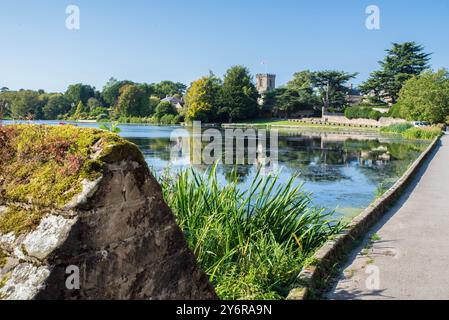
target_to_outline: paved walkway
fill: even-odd
[[[366,238],[364,242],[351,256],[340,278],[328,295],[329,299],[345,300],[350,299],[364,300],[381,299],[449,299],[449,135],[445,135],[442,139],[440,144],[420,170],[417,176],[397,203],[378,224]]]

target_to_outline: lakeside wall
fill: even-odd
[[[402,119],[398,119],[386,117],[381,117],[378,121],[371,119],[347,119],[344,115],[340,114],[326,114],[321,118],[308,118],[297,120],[299,119],[291,119],[288,121],[296,122],[300,122],[312,124],[329,125],[345,126],[358,127],[366,127],[379,128],[395,124],[407,123],[407,121]]]
[[[441,137],[436,137],[429,146],[418,158],[404,174],[390,189],[377,199],[366,209],[359,215],[354,218],[345,231],[333,239],[329,241],[319,250],[315,253],[311,259],[312,263],[304,267],[298,278],[301,285],[291,290],[287,299],[292,300],[296,300],[319,299],[323,290],[325,290],[330,281],[348,254],[377,222],[386,214],[391,207],[399,198],[415,177],[421,167],[437,147]]]

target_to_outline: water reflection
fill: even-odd
[[[336,215],[352,216],[358,213],[374,199],[377,188],[381,185],[385,188],[391,187],[426,147],[428,143],[420,142],[413,142],[389,136],[382,136],[375,134],[307,131],[301,132],[288,130],[279,132],[278,155],[278,166],[274,169],[279,173],[280,182],[285,181],[295,174],[300,174],[300,178],[296,183],[303,183],[306,191],[313,193],[314,204],[328,208],[336,208]],[[172,149],[179,141],[170,141],[170,133],[178,127],[123,125],[121,135],[134,143],[142,150],[149,165],[156,174],[162,174],[168,167],[172,175],[190,165],[190,155],[177,151],[173,158]],[[230,180],[236,169],[239,178],[241,188],[248,188],[251,180],[259,169],[251,163],[237,166],[227,165],[221,165],[218,170],[222,184]],[[194,165],[195,169],[201,171],[207,170],[210,166],[204,165]],[[89,127],[95,127],[99,125],[90,123],[77,125]]]

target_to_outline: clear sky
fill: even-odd
[[[187,84],[211,70],[222,77],[228,67],[237,64],[245,65],[254,73],[267,71],[278,74],[278,85],[287,82],[294,72],[302,70],[336,69],[361,73],[355,83],[362,81],[373,71],[392,42],[415,41],[425,46],[427,51],[433,53],[432,68],[449,67],[449,0],[420,1],[400,0],[197,0],[69,0],[0,0],[0,29],[2,33],[0,44],[0,85],[15,89],[25,88],[52,91],[64,91],[69,84],[81,82],[93,85],[100,89],[111,76],[138,82],[179,81]],[[368,30],[365,26],[366,15],[365,10],[368,5],[376,5],[380,8],[381,30]],[[66,28],[66,7],[71,4],[79,6],[81,15],[80,30],[71,31]],[[261,61],[268,61],[267,67],[261,65]]]

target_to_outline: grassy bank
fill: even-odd
[[[318,129],[324,131],[362,131],[377,132],[380,130],[377,128],[363,127],[336,125],[325,125],[313,123],[299,122],[284,120],[256,120],[252,121],[248,121],[244,123],[239,123],[223,124],[223,127],[243,127],[266,128],[275,128],[298,129],[304,128],[309,129]]]
[[[398,124],[392,125],[381,129],[381,133],[389,133],[400,134],[405,138],[411,140],[419,139],[426,140],[431,140],[442,134],[442,129],[436,126],[419,128],[415,127],[410,124]]]
[[[219,185],[215,166],[208,173],[201,175],[190,169],[179,174],[175,179],[161,178],[165,199],[176,215],[178,223],[184,231],[190,247],[194,252],[201,267],[207,273],[221,299],[281,299],[286,297],[290,289],[294,287],[299,273],[312,254],[330,238],[341,230],[343,225],[333,220],[328,212],[311,206],[310,196],[302,191],[300,187],[294,186],[295,177],[277,187],[278,178],[274,176],[263,177],[257,174],[248,190],[242,191],[237,188],[238,183],[237,176],[229,183],[224,186]]]

